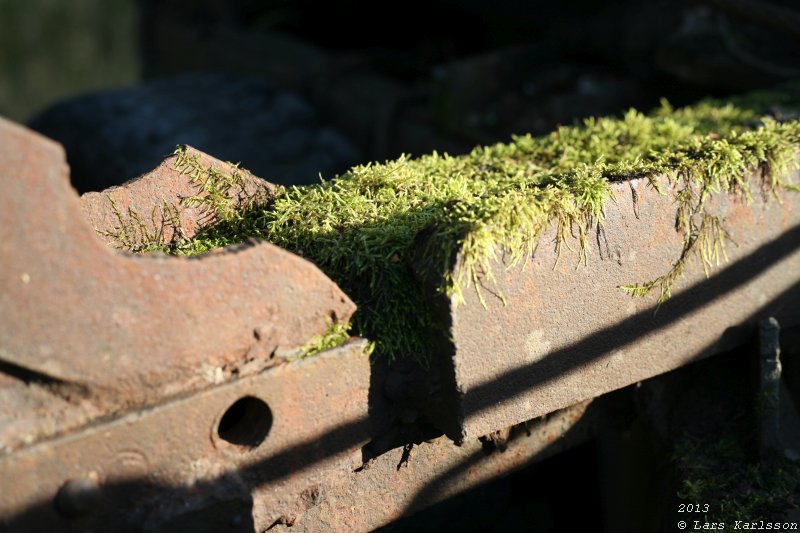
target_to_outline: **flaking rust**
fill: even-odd
[[[459,305],[452,298],[444,302],[445,316],[450,325],[451,356],[440,357],[444,376],[448,376],[453,390],[446,408],[436,415],[451,437],[457,440],[482,435],[648,378],[748,341],[758,320],[771,315],[792,326],[800,315],[800,194],[785,190],[778,202],[759,186],[759,176],[751,175],[752,203],[737,195],[715,195],[704,209],[719,220],[729,235],[726,244],[728,259],[710,269],[706,278],[700,258],[689,258],[685,274],[672,286],[672,296],[658,307],[658,293],[635,299],[619,288],[621,284],[638,283],[658,278],[680,257],[685,237],[675,229],[674,183],[665,177],[657,178],[660,194],[644,178],[611,183],[614,200],[604,204],[605,218],[587,250],[587,263],[577,265],[578,242],[574,240],[573,253],[565,245],[557,257],[555,227],[543,235],[534,257],[523,266],[507,267],[501,253],[491,266],[496,282],[486,279],[481,287],[485,308],[473,287],[463,291],[465,302]],[[454,278],[462,266],[458,257],[454,269]]]
[[[421,510],[529,464],[542,460],[588,439],[601,427],[611,425],[621,410],[617,398],[607,397],[580,403],[541,419],[507,429],[508,440],[503,451],[491,451],[478,439],[470,439],[458,447],[445,436],[415,445],[409,458],[405,448],[396,448],[374,459],[358,471],[342,477],[337,484],[330,487],[324,499],[315,506],[307,510],[291,528],[277,527],[278,532],[312,532],[369,531]]]

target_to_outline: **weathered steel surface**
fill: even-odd
[[[445,437],[415,445],[409,453],[402,448],[397,448],[370,461],[360,470],[351,474],[322,496],[317,504],[304,513],[290,529],[276,528],[277,531],[369,531],[430,506],[510,472],[527,464],[544,459],[584,441],[612,419],[613,398],[605,398],[594,401],[586,401],[553,414],[544,419],[536,420],[505,433],[504,450],[487,453],[485,444],[474,438],[458,446]]]
[[[81,211],[91,227],[111,245],[120,239],[113,236],[124,231],[123,224],[129,227],[128,237],[138,238],[139,245],[143,234],[159,236],[166,244],[193,237],[200,227],[216,221],[216,214],[203,205],[188,205],[185,200],[189,198],[203,199],[208,197],[208,191],[203,189],[206,178],[191,171],[183,172],[176,169],[179,156],[174,154],[167,158],[155,169],[118,187],[112,187],[101,192],[90,192],[80,196]],[[228,178],[230,185],[225,194],[231,201],[230,207],[247,208],[251,203],[264,204],[271,198],[275,189],[274,185],[230,164],[219,160],[191,147],[186,146],[182,160],[193,160],[198,168],[211,169]],[[140,219],[131,219],[131,211]],[[144,226],[143,230],[138,227],[139,220]]]
[[[749,204],[728,195],[711,201],[707,208],[710,214],[720,217],[732,240],[727,245],[729,261],[713,269],[706,280],[699,258],[690,260],[685,276],[676,282],[671,297],[656,311],[657,293],[647,298],[631,298],[618,285],[649,281],[667,272],[681,254],[683,236],[675,230],[674,186],[662,177],[659,184],[667,194],[659,194],[642,178],[612,184],[614,199],[605,205],[604,230],[588,248],[588,266],[576,266],[577,242],[570,253],[565,246],[557,263],[554,228],[544,236],[535,257],[524,267],[508,268],[499,260],[492,266],[498,287],[487,281],[483,289],[488,309],[481,306],[474,289],[465,290],[466,304],[449,306],[454,354],[444,368],[457,392],[442,423],[455,439],[486,434],[500,427],[509,426],[673,369],[689,362],[748,341],[757,320],[773,315],[787,325],[798,323],[800,308],[800,193],[785,192],[779,202],[761,190],[753,177],[753,203]],[[506,298],[507,306],[491,294],[497,287]]]
[[[367,403],[370,378],[369,359],[364,353],[365,341],[358,340],[311,358],[273,367],[258,374],[77,431],[70,435],[31,446],[0,458],[0,529],[8,527],[15,531],[35,531],[216,530],[201,510],[212,509],[223,527],[239,524],[234,530],[264,530],[277,521],[289,522],[305,509],[309,498],[324,491],[361,465],[361,449],[371,434]],[[223,423],[223,414],[242,397],[264,401],[269,411],[245,410]]]
[[[680,254],[683,237],[672,229],[676,210],[670,194],[660,195],[639,179],[612,184],[616,201],[606,204],[604,230],[589,250],[589,266],[578,267],[543,244],[525,269],[494,265],[494,274],[507,306],[484,291],[488,309],[467,289],[465,305],[449,307],[453,358],[441,357],[446,401],[430,410],[461,448],[444,438],[385,453],[362,465],[361,447],[375,434],[376,403],[368,417],[368,391],[372,377],[363,342],[355,342],[308,360],[287,363],[274,355],[289,352],[325,329],[331,320],[348,320],[355,307],[314,265],[268,244],[250,244],[191,260],[118,253],[105,246],[88,225],[80,224],[81,205],[69,187],[63,153],[57,145],[0,118],[0,265],[0,524],[21,530],[225,529],[368,530],[421,509],[587,437],[598,421],[585,415],[589,399],[746,341],[751,332],[744,326],[771,315],[792,326],[800,314],[800,215],[798,195],[787,193],[780,204],[757,195],[751,206],[725,196],[708,206],[731,234],[730,260],[705,280],[699,263],[693,264],[656,315],[653,299],[631,299],[617,285],[649,280],[661,275]],[[132,207],[141,215],[196,192],[187,176],[176,174],[169,159],[154,172],[109,193],[123,212]],[[113,232],[118,221],[106,195],[86,197],[82,207],[95,226]],[[504,452],[486,455],[477,437],[513,426]],[[181,227],[192,228],[200,212],[181,211]],[[549,417],[521,428],[520,423],[554,411]]]
[[[0,118],[0,246],[0,363],[3,371],[20,379],[3,379],[1,388],[10,390],[0,408],[0,442],[6,451],[69,428],[80,420],[162,400],[167,397],[210,386],[273,364],[275,351],[294,349],[326,330],[330,321],[346,321],[356,308],[349,298],[311,263],[268,243],[251,243],[189,260],[162,256],[139,257],[114,251],[102,243],[82,218],[78,198],[69,186],[67,165],[60,145]],[[43,386],[37,391],[60,397],[63,409],[81,410],[88,415],[75,417],[46,412],[54,403],[35,399],[33,411],[26,396],[16,396],[20,382]]]

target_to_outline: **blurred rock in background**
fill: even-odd
[[[499,0],[489,3],[472,0],[411,0],[380,5],[361,0],[333,0],[322,4],[305,0],[235,1],[143,0],[143,67],[147,77],[217,67],[264,76],[303,95],[320,113],[321,118],[338,128],[357,144],[367,159],[380,160],[404,153],[420,154],[434,150],[464,153],[475,145],[503,141],[515,133],[542,133],[585,116],[620,113],[633,105],[646,110],[657,105],[662,96],[679,106],[707,96],[723,96],[800,78],[799,8],[789,0],[619,0],[612,2],[573,0],[569,2]]]
[[[179,144],[188,144],[223,160],[239,162],[258,176],[276,183],[299,184],[317,182],[320,174],[328,178],[358,162],[360,158],[352,144],[336,131],[319,125],[315,119],[313,110],[299,97],[262,80],[240,75],[207,73],[183,75],[145,83],[128,88],[88,94],[56,104],[32,119],[28,125],[65,145],[71,167],[73,184],[79,192],[98,191],[140,175],[152,169]]]
[[[709,96],[725,96],[800,78],[800,8],[790,0],[647,0],[497,1],[411,0],[378,4],[361,0],[138,0],[110,0],[116,11],[99,0],[77,0],[68,10],[55,0],[31,0],[28,12],[12,0],[0,0],[0,24],[8,25],[12,54],[0,48],[0,71],[13,74],[0,79],[0,112],[16,117],[44,102],[41,91],[58,84],[53,99],[80,89],[68,82],[74,73],[86,89],[134,83],[129,73],[140,63],[145,84],[85,97],[51,107],[30,123],[65,144],[81,191],[127,180],[149,168],[177,143],[188,143],[221,158],[240,162],[265,178],[294,183],[312,182],[319,172],[329,178],[351,164],[430,152],[464,153],[476,145],[505,141],[513,134],[542,134],[590,115],[619,114],[631,107],[649,110],[664,96],[675,106]],[[139,57],[124,56],[120,43],[130,41],[139,27]],[[18,27],[41,37],[47,52],[37,51]],[[35,77],[40,70],[52,77]],[[221,72],[238,75],[223,79]]]

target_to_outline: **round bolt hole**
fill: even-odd
[[[261,399],[251,396],[246,396],[236,401],[225,411],[217,427],[217,434],[220,439],[236,446],[254,448],[260,445],[269,433],[273,420],[271,411],[266,403]]]

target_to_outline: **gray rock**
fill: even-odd
[[[66,149],[74,186],[81,192],[101,190],[121,183],[151,170],[179,144],[189,144],[222,160],[238,162],[258,176],[276,183],[303,184],[316,182],[319,175],[330,178],[358,162],[359,155],[351,143],[338,132],[321,125],[316,121],[313,109],[298,96],[259,79],[227,74],[204,73],[187,75],[145,83],[134,87],[88,94],[58,103],[34,117],[29,124],[32,128],[62,143]]]

